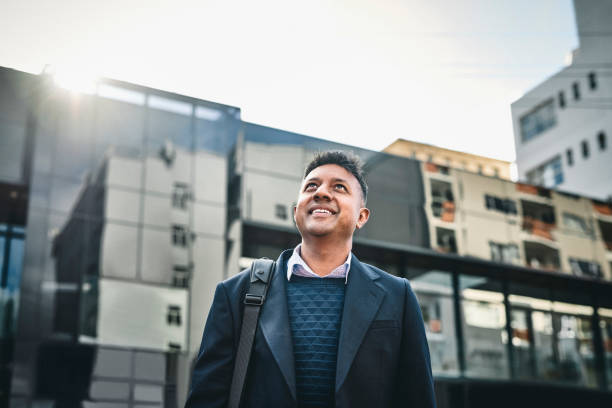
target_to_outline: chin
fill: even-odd
[[[306,231],[308,235],[316,237],[320,237],[328,235],[333,231],[328,230],[318,229],[308,229]]]

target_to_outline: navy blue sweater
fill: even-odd
[[[298,407],[333,407],[338,343],[344,301],[345,285],[345,278],[310,278],[293,275],[287,287],[287,294],[289,318],[293,341]]]

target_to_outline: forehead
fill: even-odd
[[[343,179],[349,183],[359,185],[358,181],[353,174],[341,166],[334,164],[327,164],[318,167],[314,169],[305,177],[304,181],[306,181],[315,178],[324,179]]]

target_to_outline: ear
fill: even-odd
[[[359,216],[356,227],[358,229],[360,229],[365,225],[369,218],[371,213],[369,209],[367,208],[360,208],[359,212]]]
[[[293,205],[293,217],[295,224],[296,222],[296,217],[297,205]]]

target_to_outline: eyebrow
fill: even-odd
[[[333,177],[332,182],[340,182],[348,185],[349,184],[347,180],[346,179],[338,178],[334,178]],[[321,178],[317,177],[313,177],[305,180],[304,179],[305,184],[307,182],[315,181],[320,182],[321,180]]]

